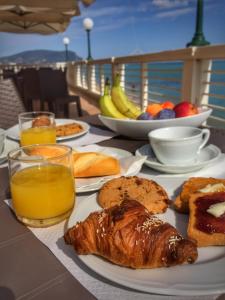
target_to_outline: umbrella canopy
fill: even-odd
[[[58,32],[63,32],[67,27],[72,17],[80,15],[80,10],[78,4],[78,0],[0,0],[0,31],[3,32],[26,33],[31,33],[50,34]],[[86,5],[90,5],[94,0],[81,0]]]

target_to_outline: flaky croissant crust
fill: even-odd
[[[66,243],[73,245],[77,254],[95,254],[103,257],[118,265],[134,268],[153,268],[166,266],[166,267],[184,263],[193,263],[197,258],[197,250],[196,245],[192,241],[182,238],[176,229],[168,223],[162,221],[149,213],[147,209],[141,204],[134,200],[124,200],[121,204],[101,211],[92,213],[82,222],[77,223],[75,226],[68,230],[64,236]]]

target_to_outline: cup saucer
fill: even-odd
[[[149,144],[147,144],[136,150],[135,154],[138,156],[147,156],[147,159],[145,160],[145,164],[149,167],[153,169],[157,170],[161,172],[175,174],[187,173],[195,171],[200,169],[206,166],[216,160],[221,154],[221,150],[216,146],[211,144],[202,149],[198,155],[195,163],[186,165],[174,165],[170,164],[170,165],[160,163],[157,159],[154,153]]]

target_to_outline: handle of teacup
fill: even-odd
[[[198,150],[199,151],[203,148],[208,141],[210,136],[210,130],[205,128],[206,129],[202,129],[202,142]]]

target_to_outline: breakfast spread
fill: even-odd
[[[100,206],[104,208],[108,208],[114,205],[118,205],[124,200],[128,198],[134,199],[139,202],[143,205],[152,213],[161,213],[165,212],[168,206],[169,199],[167,194],[165,190],[158,184],[155,181],[135,176],[129,177],[123,177],[115,178],[105,183],[100,190],[98,194],[98,202]]]
[[[85,130],[84,129],[79,123],[73,122],[75,123],[71,123],[63,125],[57,125],[56,128],[56,136],[58,137],[62,137],[71,135],[79,133]]]
[[[189,208],[190,212],[188,228],[188,234],[189,238],[196,240],[198,247],[208,246],[225,245],[225,192],[214,192],[212,193],[197,193],[192,195],[189,200]]]
[[[170,224],[162,221],[150,213],[141,203],[134,200],[124,200],[120,205],[116,205],[104,210],[92,212],[84,221],[78,223],[67,231],[64,236],[65,242],[73,246],[77,254],[95,254],[101,256],[118,265],[135,269],[146,268],[151,268],[168,267],[188,263],[194,263],[198,256],[196,244],[191,240],[183,238],[179,232]]]
[[[101,176],[114,175],[118,175],[120,172],[120,164],[118,159],[98,152],[74,152],[73,154],[74,166],[74,177],[84,178],[87,177],[94,177]]]

